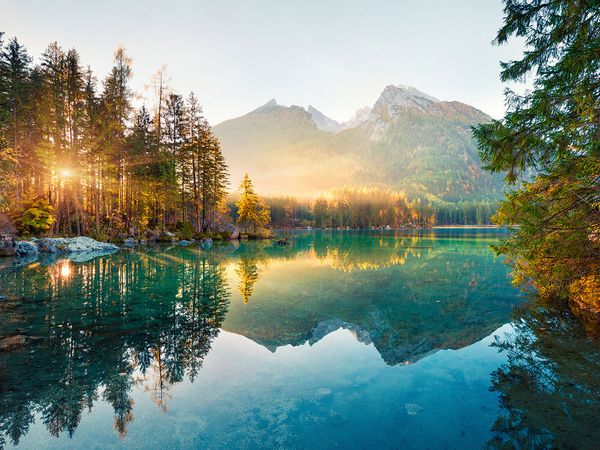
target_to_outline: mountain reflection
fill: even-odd
[[[220,243],[208,251],[197,247],[150,247],[135,251],[124,251],[85,262],[41,260],[24,266],[4,267],[0,272],[0,283],[9,301],[0,302],[0,340],[15,344],[0,350],[0,447],[7,442],[16,445],[35,419],[41,420],[51,435],[74,434],[85,409],[90,411],[100,400],[112,405],[115,431],[123,439],[135,417],[134,391],[143,391],[163,412],[168,413],[172,386],[186,379],[195,380],[220,328],[242,335],[272,350],[285,345],[313,344],[340,327],[351,331],[360,343],[373,344],[388,365],[411,363],[442,348],[461,348],[479,340],[507,321],[518,297],[508,283],[507,271],[488,251],[488,234],[460,240],[437,236],[321,232],[295,234],[290,238],[292,245],[279,246],[270,242]]]

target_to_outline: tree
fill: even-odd
[[[236,203],[238,216],[237,221],[243,224],[245,233],[247,232],[248,226],[252,226],[254,232],[261,228],[265,227],[270,222],[270,213],[269,209],[255,192],[251,181],[247,173],[246,173],[240,186],[240,199]]]
[[[600,8],[597,1],[505,0],[505,21],[496,38],[496,44],[505,44],[512,36],[525,38],[527,49],[520,60],[502,63],[501,80],[516,82],[533,73],[533,90],[520,95],[507,89],[506,98],[509,108],[504,118],[475,128],[474,133],[479,143],[481,157],[487,168],[497,172],[506,172],[509,183],[522,182],[517,190],[508,196],[494,219],[498,224],[519,225],[512,238],[497,248],[515,265],[517,283],[531,283],[543,297],[578,300],[578,287],[583,283],[598,294],[595,299],[600,299],[600,179]],[[533,174],[537,175],[531,183],[526,180]]]
[[[27,236],[37,236],[49,230],[54,222],[53,208],[46,199],[38,197],[26,202],[23,204],[21,213],[15,218],[15,223],[19,232],[20,233]]]

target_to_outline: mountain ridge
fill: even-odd
[[[315,197],[325,192],[346,186],[377,186],[404,191],[412,197],[432,196],[445,201],[457,201],[479,199],[498,199],[503,195],[504,185],[500,177],[483,171],[475,143],[471,135],[471,127],[492,120],[490,116],[467,104],[457,101],[442,101],[415,88],[402,85],[387,85],[372,106],[360,108],[351,120],[341,123],[325,115],[312,105],[307,108],[295,105],[287,106],[280,105],[273,99],[243,116],[225,121],[212,128],[221,141],[224,153],[230,165],[233,180],[238,180],[247,170],[255,181],[258,190],[269,195],[293,195],[301,197]]]

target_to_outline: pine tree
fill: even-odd
[[[248,230],[248,226],[252,226],[254,232],[268,224],[270,220],[270,213],[269,209],[261,200],[259,196],[255,193],[252,182],[247,173],[246,173],[240,186],[240,199],[236,202],[238,222],[243,224],[245,234]]]
[[[512,238],[498,248],[516,266],[517,282],[532,282],[542,296],[568,298],[578,303],[598,306],[600,296],[600,134],[600,10],[597,2],[579,1],[505,0],[505,21],[496,38],[496,44],[505,44],[512,36],[524,38],[528,47],[521,60],[502,63],[502,81],[520,80],[533,73],[533,90],[522,95],[507,91],[509,109],[504,118],[476,128],[474,132],[480,146],[482,159],[490,170],[507,173],[508,182],[521,180],[533,172],[538,175],[532,183],[526,182],[504,202],[495,218],[496,223],[519,225]]]

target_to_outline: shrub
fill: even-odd
[[[36,197],[23,203],[21,211],[16,217],[15,222],[17,229],[21,235],[30,236],[38,236],[49,230],[55,221],[54,216],[54,209],[44,197]]]
[[[180,240],[191,240],[194,238],[195,230],[192,224],[188,222],[178,221],[175,228],[177,238]]]

